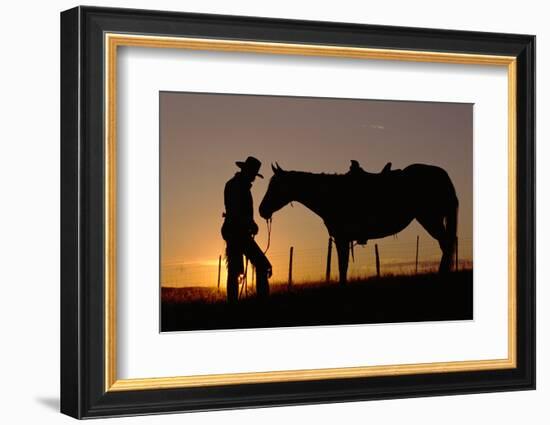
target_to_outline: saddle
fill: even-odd
[[[379,196],[386,196],[392,193],[392,189],[395,184],[395,179],[401,174],[402,170],[398,169],[392,170],[392,163],[388,162],[379,173],[372,173],[364,170],[356,160],[351,160],[351,164],[349,170],[346,174],[352,178],[350,185],[351,190],[359,192],[364,183],[363,178],[368,179],[369,183],[379,189],[374,193],[374,197],[378,199]],[[366,245],[368,241],[367,237],[361,235],[357,235],[356,243],[360,245]]]
[[[358,176],[358,177],[367,175],[372,176],[386,176],[384,177],[394,176],[398,175],[401,171],[401,169],[391,170],[392,162],[388,162],[379,173],[371,173],[366,171],[362,168],[357,160],[351,160],[351,164],[347,174],[353,176]]]

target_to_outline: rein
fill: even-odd
[[[267,220],[266,218],[266,223],[268,235],[267,245],[265,250],[263,251],[264,255],[266,254],[270,247],[271,232],[272,224],[272,218],[268,218]]]

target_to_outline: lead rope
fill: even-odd
[[[247,257],[246,262],[244,273],[241,279],[241,287],[238,298],[242,298],[243,293],[243,289],[245,293],[245,298],[247,295],[247,277],[248,265],[249,261]]]
[[[266,254],[270,247],[271,232],[272,224],[272,218],[267,218],[266,221],[268,236],[267,245],[265,250],[263,251],[264,255]]]
[[[271,217],[267,219],[266,218],[266,223],[268,234],[268,239],[266,249],[263,251],[264,255],[266,254],[270,247],[271,234],[272,226],[272,219]],[[268,272],[268,277],[271,277],[272,275],[272,269],[270,268]]]

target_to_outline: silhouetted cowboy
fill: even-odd
[[[271,264],[253,238],[258,232],[258,227],[253,218],[253,198],[250,190],[253,182],[257,176],[263,178],[259,171],[262,162],[253,157],[249,157],[243,162],[237,160],[236,164],[241,170],[234,175],[225,185],[224,194],[225,211],[224,215],[225,219],[221,230],[222,236],[226,242],[226,253],[228,273],[227,280],[227,298],[230,303],[238,300],[238,278],[244,273],[243,254],[254,265],[256,272],[256,280],[257,296],[266,297],[269,293],[268,279],[271,275]]]

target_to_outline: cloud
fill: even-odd
[[[361,127],[370,128],[378,130],[384,130],[385,128],[385,126],[380,124],[372,123],[374,124],[362,124]]]
[[[370,128],[381,130],[383,130],[386,128],[382,125],[378,124],[370,124]]]

